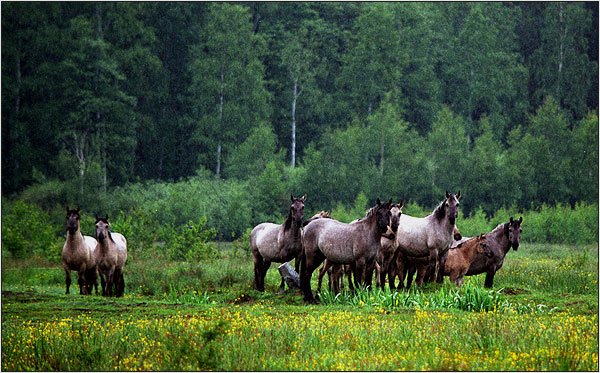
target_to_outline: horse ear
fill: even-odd
[[[66,210],[67,214],[68,214],[70,210],[68,205],[66,205]]]
[[[109,216],[108,218],[108,214],[107,213],[105,218],[108,223]]]
[[[398,204],[398,206],[400,209],[404,207],[404,201],[402,200],[400,200]]]
[[[457,201],[459,198],[460,200],[461,192],[461,191],[459,190],[456,196]]]
[[[381,204],[380,198],[378,197],[376,201],[377,205],[378,206],[382,205]]]
[[[519,224],[521,224],[523,220],[523,219],[522,215],[519,219]]]
[[[96,223],[97,221],[98,223],[99,218],[97,214],[95,214]]]
[[[512,225],[513,221],[513,217],[510,217],[510,222]]]
[[[76,210],[79,215],[80,210],[80,206],[78,206]]]
[[[390,200],[388,202],[389,205],[393,204],[392,203],[392,198],[390,198]]]
[[[303,202],[303,204],[306,199],[306,195],[305,193],[301,199],[301,202]]]
[[[294,199],[293,194],[290,193],[290,198],[291,202],[294,202]]]
[[[448,191],[445,192],[445,197],[448,198],[449,198],[450,195]]]

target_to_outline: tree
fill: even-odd
[[[519,60],[517,43],[514,28],[515,9],[507,7],[500,3],[453,3],[444,5],[438,17],[444,18],[439,22],[439,33],[447,46],[442,52],[439,69],[444,82],[444,101],[449,103],[453,111],[467,119],[467,135],[472,139],[480,133],[476,125],[482,115],[486,114],[491,118],[495,116],[503,117],[503,121],[495,120],[502,127],[507,127],[511,121],[518,123],[523,119],[526,112],[526,83],[527,71]],[[500,128],[500,132],[504,134],[505,128]]]
[[[427,138],[428,162],[428,166],[431,171],[432,180],[430,185],[435,195],[443,195],[444,192],[453,190],[453,193],[460,189],[464,182],[465,173],[462,171],[468,168],[465,161],[469,151],[469,141],[466,132],[465,120],[459,115],[455,115],[448,107],[444,106],[438,113],[436,120],[432,125],[432,129]]]
[[[576,124],[572,131],[570,144],[569,161],[567,168],[569,172],[567,178],[568,187],[570,192],[570,202],[573,206],[576,201],[586,201],[590,203],[598,202],[598,176],[599,172],[598,165],[598,117],[597,112],[589,112],[583,119]]]
[[[561,106],[569,110],[575,119],[581,119],[586,113],[587,96],[591,85],[597,75],[597,63],[590,60],[587,53],[589,46],[585,36],[591,28],[592,18],[583,3],[552,2],[548,4],[544,12],[544,23],[541,33],[541,45],[533,54],[532,60],[536,90],[534,94],[534,106],[540,105],[547,96],[552,95],[559,102]]]
[[[390,9],[391,4],[381,3],[371,5],[360,15],[355,24],[353,32],[355,38],[352,42],[352,46],[343,59],[344,66],[338,81],[338,88],[348,93],[346,99],[350,110],[358,119],[362,120],[375,111],[387,92],[393,92],[400,77],[400,72],[407,59],[405,52],[399,50],[397,33],[393,14]]]
[[[264,68],[259,58],[264,48],[263,39],[252,31],[252,25],[247,8],[241,6],[224,3],[211,3],[206,22],[202,31],[201,43],[192,47],[192,60],[189,67],[192,79],[188,92],[194,106],[189,120],[196,123],[192,136],[193,140],[215,150],[215,173],[220,179],[223,148],[231,145],[247,135],[250,127],[269,118],[269,95],[264,86]]]

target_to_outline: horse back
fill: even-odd
[[[127,240],[121,233],[111,232],[111,236],[115,244],[117,252],[117,266],[121,267],[125,264],[127,257]]]
[[[349,224],[344,223],[331,219],[318,219],[308,224],[305,230],[303,242],[306,248],[310,248],[312,250],[317,249],[322,252],[325,257],[335,263],[346,264],[353,263],[355,259],[354,246],[358,241],[355,236],[360,229],[357,223]]]

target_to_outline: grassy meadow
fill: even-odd
[[[60,266],[40,259],[4,260],[2,266],[2,370],[59,370],[63,371],[112,370],[506,370],[598,370],[598,246],[524,244],[508,254],[503,268],[497,273],[493,290],[483,289],[483,276],[468,277],[460,290],[445,280],[445,284],[426,284],[422,288],[399,292],[361,290],[355,295],[344,293],[337,297],[323,290],[318,306],[305,305],[297,288],[278,293],[280,278],[275,263],[267,273],[265,294],[253,290],[252,258],[229,244],[216,244],[218,257],[194,262],[161,262],[148,255],[131,256],[124,270],[126,286],[125,296],[121,299],[79,295],[74,284],[69,295],[64,295],[64,272]],[[312,289],[316,289],[316,272]]]

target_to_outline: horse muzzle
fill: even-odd
[[[511,245],[514,251],[517,251],[519,246],[519,243],[517,242],[513,243],[511,244],[513,245]]]

